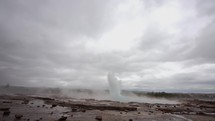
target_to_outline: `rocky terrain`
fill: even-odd
[[[215,102],[213,101],[200,100],[196,99],[184,100],[181,101],[177,104],[159,104],[141,103],[133,102],[125,103],[107,100],[82,99],[68,98],[63,98],[39,96],[13,95],[0,95],[0,121],[215,121]]]

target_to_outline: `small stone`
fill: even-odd
[[[3,101],[3,103],[13,103],[10,101]]]
[[[29,102],[29,100],[25,100],[20,104],[28,104]]]
[[[196,114],[201,115],[205,115],[205,113],[200,111],[201,112],[197,112]]]
[[[4,111],[3,115],[6,116],[8,116],[10,113],[10,111]]]
[[[62,113],[64,114],[68,114],[70,112],[68,111],[64,112]]]
[[[20,119],[24,116],[20,114],[16,114],[15,117],[16,119]]]
[[[133,121],[133,119],[129,119],[129,121]]]
[[[66,121],[67,117],[63,116],[59,119],[57,120],[59,121]]]
[[[56,104],[52,104],[52,107],[56,107],[57,105]]]
[[[96,116],[95,119],[99,121],[102,121],[102,116]]]
[[[9,111],[10,108],[0,108],[0,111]]]
[[[76,112],[78,110],[74,108],[73,107],[72,112]]]

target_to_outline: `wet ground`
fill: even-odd
[[[126,103],[122,103],[113,101],[105,100],[84,99],[80,100],[68,98],[66,99],[62,99],[46,97],[31,96],[17,95],[0,95],[0,121],[215,121],[215,101],[191,100],[185,100],[178,104],[158,104],[140,103],[134,102]]]

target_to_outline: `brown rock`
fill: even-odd
[[[0,111],[9,111],[10,108],[0,108]]]
[[[63,116],[59,119],[57,120],[59,121],[66,121],[67,117]]]
[[[10,111],[4,111],[3,115],[6,116],[8,116],[10,113]]]
[[[52,107],[56,107],[57,105],[56,104],[52,104]]]
[[[54,99],[46,97],[36,97],[34,98],[39,99],[47,101],[54,101]]]
[[[76,112],[78,110],[74,108],[73,107],[72,112]]]
[[[16,114],[15,117],[16,119],[20,119],[24,116],[20,114]]]
[[[205,113],[200,111],[195,114],[201,115],[205,115]]]
[[[3,101],[3,103],[13,103],[10,101]]]
[[[96,116],[95,119],[99,121],[102,121],[102,116]]]
[[[21,103],[24,104],[28,104],[29,102],[29,100],[25,100]]]

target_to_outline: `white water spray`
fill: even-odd
[[[108,78],[109,86],[109,90],[110,94],[112,97],[113,98],[118,101],[122,101],[121,90],[121,81],[117,79],[117,78],[113,72],[109,72],[107,78]]]

